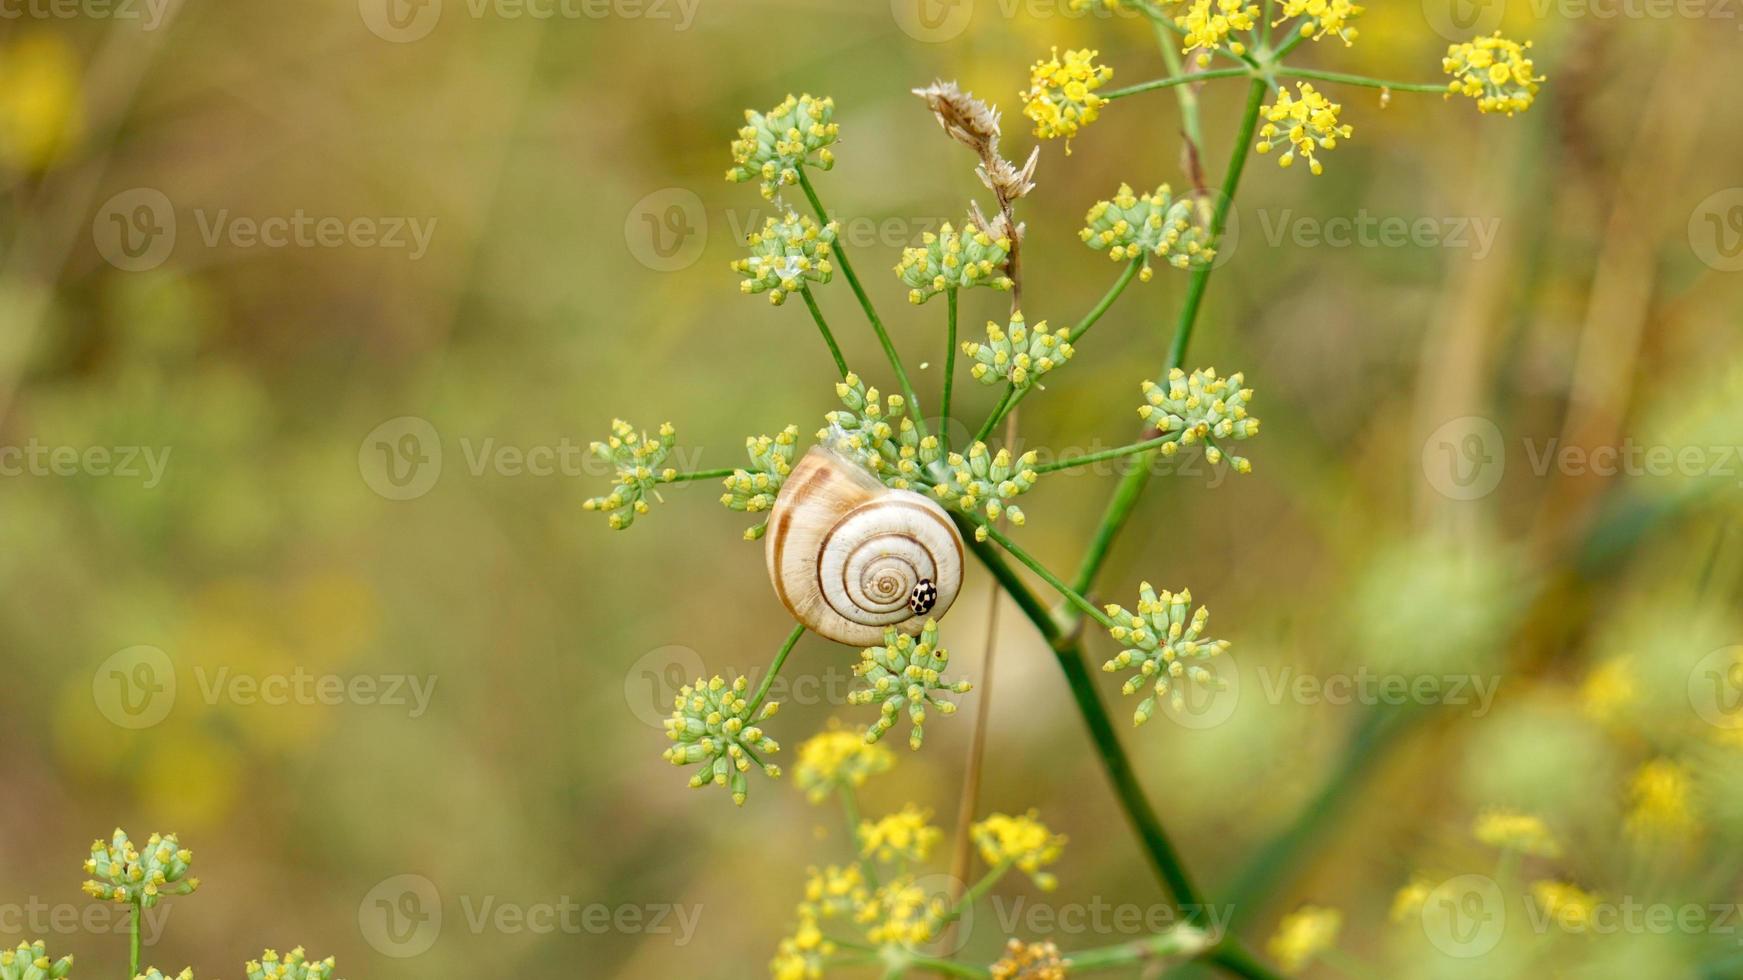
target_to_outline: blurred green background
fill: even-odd
[[[607,483],[592,465],[528,473],[513,454],[577,452],[619,416],[649,430],[670,419],[693,469],[739,465],[744,437],[796,422],[807,437],[833,403],[831,366],[803,309],[740,296],[728,264],[771,205],[721,178],[741,112],[801,91],[834,96],[843,139],[819,188],[925,394],[938,386],[943,309],[911,307],[890,268],[918,235],[988,195],[909,89],[945,77],[1005,106],[1008,153],[1028,152],[1015,95],[1050,45],[1098,47],[1120,86],[1165,74],[1147,24],[1124,16],[1066,16],[1062,0],[960,2],[924,22],[901,0],[575,4],[542,18],[517,5],[200,2],[110,7],[89,1],[0,19],[0,446],[15,448],[0,479],[0,942],[42,936],[86,977],[125,970],[125,941],[31,908],[84,909],[78,866],[92,837],[174,829],[195,852],[201,891],[169,902],[147,963],[227,977],[263,948],[306,944],[352,977],[752,977],[764,974],[808,866],[844,856],[837,816],[781,782],[757,781],[743,810],[661,761],[660,718],[687,673],[757,673],[791,626],[713,483],[675,487],[625,534],[579,507]],[[1205,724],[1158,719],[1134,732],[1116,679],[1096,675],[1156,806],[1212,896],[1249,884],[1237,927],[1257,944],[1301,901],[1343,910],[1342,956],[1379,976],[1683,976],[1738,952],[1738,931],[1513,932],[1480,959],[1450,957],[1390,908],[1412,874],[1498,873],[1469,824],[1488,805],[1534,811],[1564,840],[1564,858],[1503,881],[1516,903],[1532,878],[1560,877],[1613,901],[1736,903],[1743,796],[1739,493],[1743,436],[1743,131],[1732,96],[1743,82],[1735,19],[1509,3],[1456,10],[1427,1],[1370,4],[1356,45],[1305,44],[1297,64],[1436,82],[1449,18],[1502,18],[1550,80],[1529,114],[1482,119],[1468,101],[1332,87],[1355,131],[1317,177],[1253,159],[1189,362],[1245,372],[1265,424],[1251,476],[1227,478],[1189,458],[1154,482],[1096,597],[1130,603],[1140,579],[1193,591],[1233,647],[1238,683]],[[997,674],[864,794],[871,813],[919,801],[952,832],[974,704],[991,706],[981,811],[1035,808],[1071,841],[1051,903],[1161,904],[1046,648],[1009,608],[995,638]],[[1182,184],[1176,100],[1156,91],[1116,103],[1065,152],[1048,143],[1024,211],[1027,315],[1067,325],[1095,303],[1119,270],[1076,240],[1084,210],[1120,185]],[[1139,383],[1161,365],[1185,276],[1165,269],[1132,288],[1021,416],[1025,446],[1105,448],[1133,438]],[[775,734],[792,751],[831,717],[864,725],[871,710],[844,704],[854,653],[808,637],[789,663]],[[1107,470],[1047,478],[1025,503],[1024,544],[1055,568],[1072,568],[1117,476]],[[1361,673],[1492,685],[1493,703],[1365,705],[1279,692]],[[945,627],[960,672],[980,680],[989,586],[977,567]],[[891,387],[844,282],[819,291],[851,363]],[[1434,221],[1428,242],[1327,244],[1325,232],[1362,217]],[[1219,178],[1242,88],[1226,81],[1202,92],[1211,180]],[[476,920],[483,910],[564,904],[610,910],[549,933]],[[345,231],[265,244],[249,227],[337,218]],[[1008,933],[990,911],[969,930],[967,958],[988,963]],[[1605,474],[1570,460],[1596,447],[1636,447],[1640,465]],[[1260,852],[1304,810],[1316,816],[1295,858]],[[1002,294],[965,294],[964,335],[1006,310]],[[973,429],[991,405],[985,389],[959,382],[959,425]],[[1116,929],[1052,935],[1068,951],[1137,937]],[[1657,759],[1672,791],[1641,797],[1637,772]],[[1000,901],[1043,900],[1013,877]],[[305,684],[276,705],[254,687]]]

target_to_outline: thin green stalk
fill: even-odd
[[[853,787],[844,783],[839,789],[838,794],[840,798],[847,831],[847,843],[868,885],[874,889],[879,886],[874,862],[859,853],[858,833],[861,817]]]
[[[141,925],[142,907],[140,902],[134,901],[132,905],[132,914],[130,924],[130,977],[140,977],[141,945]]]
[[[1444,93],[1448,90],[1446,84],[1427,83],[1395,82],[1353,74],[1284,66],[1279,66],[1275,73],[1283,76],[1303,78],[1398,91],[1432,93]]]
[[[1280,975],[1262,964],[1239,944],[1229,941],[1220,945],[1205,955],[1205,959],[1235,974],[1255,980],[1280,980]]]
[[[663,478],[658,481],[663,484],[681,483],[702,480],[722,479],[734,475],[736,468],[724,468],[677,473],[668,478]]]
[[[1031,469],[1039,475],[1092,464],[1110,459],[1118,458],[1158,448],[1168,443],[1178,441],[1183,433],[1175,432],[1152,439],[1109,450],[1056,460],[1051,463],[1037,465]]]
[[[985,979],[991,975],[986,969],[945,959],[918,954],[910,954],[907,965],[913,968],[932,970],[952,976]]]
[[[954,367],[957,353],[958,313],[958,298],[956,288],[946,289],[947,307],[947,347],[944,362],[944,373],[941,397],[941,437],[946,453],[950,450],[950,430]]]
[[[1014,386],[1009,386],[991,413],[974,436],[972,442],[984,442],[998,423],[1010,410],[1015,400],[1019,397]]]
[[[1141,939],[1083,951],[1069,952],[1072,974],[1144,964],[1165,957],[1194,955],[1202,949],[1205,942],[1204,934],[1196,929],[1179,926]]]
[[[1073,586],[1077,592],[1086,592],[1091,589],[1114,539],[1123,528],[1149,479],[1151,471],[1147,455],[1133,461],[1115,492],[1080,566]],[[1249,85],[1248,97],[1210,228],[1212,242],[1216,241],[1224,231],[1235,194],[1249,154],[1261,107],[1269,88],[1264,80],[1255,78]],[[1182,365],[1214,265],[1207,263],[1193,271],[1171,346],[1167,368],[1171,370]]]
[[[1224,68],[1173,76],[1136,84],[1107,92],[1104,96],[1109,101],[1150,91],[1215,79],[1250,76],[1251,72],[1249,68]]]
[[[837,366],[839,374],[845,378],[849,369],[841,351],[809,287],[801,286],[801,294]]]
[[[746,716],[753,715],[762,704],[791,651],[806,630],[805,626],[797,624],[791,632],[769,667],[752,698]]]
[[[941,920],[940,925],[947,924],[956,920],[990,890],[1008,870],[1010,865],[1007,861],[992,868],[978,881],[968,888]]]
[[[929,434],[921,409],[921,402],[916,395],[900,357],[861,283],[841,242],[838,238],[832,247],[843,274],[863,309],[884,351],[910,409],[910,415],[922,438]],[[806,168],[802,166],[798,168],[798,182],[821,222],[829,222],[829,216],[806,174]]]
[[[1066,642],[1048,608],[1008,562],[998,548],[989,542],[975,540],[974,536],[975,524],[959,513],[953,513],[952,517],[964,537],[965,542],[1048,643],[1050,647],[1057,648]]]
[[[1176,88],[1176,98],[1181,111],[1182,127],[1192,155],[1195,185],[1197,179],[1196,162],[1203,146],[1203,140],[1197,93],[1190,85]],[[1171,29],[1172,23],[1165,20],[1152,20],[1162,58],[1171,77],[1186,74],[1183,61]]]
[[[1055,589],[1068,601],[1077,606],[1104,627],[1112,629],[1116,626],[1110,617],[1048,569],[1036,559],[990,524],[981,524],[981,528],[989,538],[1002,547],[1022,564],[1034,572]]]

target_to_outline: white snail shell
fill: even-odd
[[[887,487],[861,465],[822,445],[812,448],[793,468],[772,506],[766,537],[766,560],[777,596],[798,621],[814,632],[841,643],[864,647],[879,644],[888,626],[916,635],[928,618],[941,618],[958,595],[963,575],[964,541],[943,507],[922,494]]]

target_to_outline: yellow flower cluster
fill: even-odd
[[[1420,913],[1434,887],[1433,883],[1421,875],[1413,875],[1410,881],[1395,894],[1389,915],[1390,920],[1395,923],[1400,923]]]
[[[1342,915],[1337,909],[1307,905],[1283,917],[1267,945],[1267,951],[1276,962],[1283,973],[1292,974],[1300,971],[1316,956],[1334,945],[1341,927]]]
[[[1004,955],[990,967],[991,980],[1067,980],[1067,963],[1054,943],[1045,941],[1026,944],[1015,938],[1010,938],[1007,943]]]
[[[1094,93],[1112,77],[1113,68],[1095,63],[1098,51],[1087,49],[1067,50],[1062,59],[1055,47],[1049,58],[1032,65],[1030,88],[1018,94],[1025,100],[1024,115],[1034,122],[1034,135],[1043,139],[1066,138],[1068,154],[1070,150],[1069,140],[1083,127],[1098,118],[1100,108],[1107,100]]]
[[[1568,931],[1578,932],[1583,931],[1589,926],[1593,912],[1598,900],[1596,896],[1570,884],[1548,879],[1535,882],[1531,887],[1532,895],[1546,916]]]
[[[1518,851],[1525,854],[1549,858],[1559,857],[1561,846],[1539,817],[1506,808],[1488,808],[1479,814],[1473,826],[1473,834],[1480,841],[1491,846]]]
[[[1459,93],[1476,100],[1479,110],[1484,113],[1504,113],[1510,116],[1529,109],[1544,77],[1534,75],[1534,64],[1527,55],[1531,42],[1522,44],[1505,38],[1498,32],[1492,35],[1477,38],[1470,42],[1450,45],[1442,69],[1453,79],[1448,84],[1448,98]]]
[[[1301,27],[1301,32],[1308,37],[1316,40],[1328,34],[1342,39],[1348,47],[1357,35],[1357,30],[1349,25],[1349,21],[1363,13],[1365,8],[1348,0],[1284,0],[1281,17],[1274,24],[1279,24],[1288,19],[1299,16],[1307,18]]]
[[[1626,820],[1626,827],[1630,834],[1641,840],[1672,840],[1685,839],[1697,829],[1697,822],[1692,806],[1692,778],[1687,767],[1671,759],[1657,758],[1640,767],[1632,778],[1629,789],[1630,805]]]
[[[829,866],[823,869],[810,868],[805,888],[805,897],[797,907],[798,924],[791,936],[781,940],[770,964],[771,973],[775,980],[815,980],[823,975],[825,959],[836,952],[837,946],[823,935],[820,925],[821,920],[857,914],[870,897],[858,866]]]
[[[1027,874],[1041,890],[1050,890],[1058,884],[1055,876],[1040,869],[1060,858],[1067,838],[1054,834],[1037,818],[1036,811],[1030,810],[1025,815],[1015,816],[997,813],[971,826],[971,836],[986,864],[994,868],[1004,865],[1017,868]]]
[[[795,766],[795,782],[813,804],[820,803],[842,787],[859,788],[870,776],[886,772],[894,765],[894,756],[885,746],[867,743],[860,732],[842,729],[837,722],[833,722],[831,728],[807,740],[798,748],[798,760]]]
[[[1211,51],[1222,45],[1233,32],[1253,30],[1260,9],[1255,5],[1245,4],[1240,0],[1191,0],[1184,12],[1175,17],[1175,23],[1184,33],[1184,52],[1201,51],[1197,61],[1202,65],[1209,63]],[[1238,41],[1228,43],[1229,49],[1236,54],[1245,53],[1245,45]]]
[[[866,937],[871,943],[916,947],[933,939],[947,910],[942,898],[931,895],[911,877],[901,877],[881,886],[859,910],[855,919],[866,927]]]
[[[1290,148],[1279,158],[1279,165],[1286,168],[1292,165],[1297,152],[1307,159],[1312,173],[1318,175],[1324,171],[1315,154],[1315,148],[1333,149],[1339,138],[1351,138],[1352,127],[1338,122],[1341,105],[1330,101],[1309,83],[1301,81],[1298,85],[1299,97],[1293,99],[1287,90],[1280,90],[1274,102],[1264,110],[1266,122],[1261,128],[1256,149],[1261,154],[1268,153],[1277,142],[1287,142]]]
[[[862,821],[857,829],[861,856],[888,863],[899,861],[924,861],[942,837],[942,832],[929,824],[931,812],[908,803],[899,811],[876,820]]]

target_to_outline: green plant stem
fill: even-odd
[[[850,371],[841,351],[808,285],[801,286],[800,292],[837,366],[839,374],[845,378]]]
[[[677,473],[668,479],[664,478],[657,481],[662,484],[669,484],[689,482],[701,480],[724,479],[731,476],[736,472],[736,468],[724,468]]]
[[[946,289],[947,307],[947,340],[941,398],[941,437],[944,450],[948,453],[950,449],[950,418],[955,364],[957,351],[958,317],[958,302],[957,289]]]
[[[1142,964],[1165,957],[1194,955],[1205,947],[1204,933],[1191,927],[1177,926],[1166,931],[1140,939],[1084,951],[1073,951],[1068,954],[1073,975],[1088,972]]]
[[[1017,393],[1015,386],[1008,386],[993,411],[983,423],[973,438],[972,442],[984,442],[989,436],[998,423],[1007,415],[1014,404],[1021,397]]]
[[[993,887],[1002,876],[1009,870],[1010,863],[1004,862],[992,868],[978,881],[968,888],[941,920],[940,925],[951,923],[960,918],[964,911],[970,908]]]
[[[989,539],[997,543],[1021,563],[1039,576],[1056,590],[1068,601],[1077,606],[1103,626],[1112,629],[1115,625],[1110,618],[1082,595],[1068,586],[1065,582],[991,524],[987,523],[979,525]]]
[[[141,927],[142,907],[140,902],[134,901],[132,905],[132,912],[130,924],[130,979],[140,975],[141,945]]]
[[[874,862],[860,853],[857,838],[861,818],[853,786],[844,784],[839,787],[838,794],[840,798],[847,832],[847,844],[861,870],[862,875],[873,890],[879,886]]]
[[[1279,980],[1280,975],[1262,964],[1237,942],[1226,941],[1204,955],[1204,959],[1232,973],[1255,980]]]
[[[936,957],[919,954],[909,954],[908,967],[937,971],[951,976],[975,978],[986,978],[991,975],[986,969]]]
[[[1039,475],[1092,464],[1110,459],[1118,458],[1155,449],[1180,439],[1182,433],[1174,432],[1152,439],[1109,450],[1057,460],[1051,463],[1038,465],[1032,468]]]
[[[1279,66],[1276,70],[1277,75],[1318,80],[1398,91],[1432,93],[1444,93],[1448,90],[1446,84],[1426,83],[1395,82],[1353,74],[1283,66]]]
[[[1190,85],[1175,88],[1176,97],[1181,112],[1182,130],[1188,143],[1192,159],[1193,180],[1197,183],[1197,162],[1203,143],[1197,92]],[[1185,74],[1184,64],[1173,34],[1171,20],[1152,18],[1152,26],[1156,35],[1161,55],[1171,77]]]
[[[1080,593],[1091,589],[1115,539],[1129,518],[1151,475],[1150,454],[1136,457],[1118,486],[1082,560],[1073,587]],[[1222,235],[1249,154],[1261,107],[1269,88],[1264,80],[1256,78],[1250,83],[1248,97],[1212,220],[1210,237],[1214,243]],[[1190,279],[1164,373],[1182,365],[1214,266],[1207,262],[1194,271]]]
[[[843,274],[863,309],[883,349],[910,408],[910,414],[921,437],[929,434],[921,409],[921,403],[915,392],[900,358],[857,275],[841,242],[837,238],[832,247]],[[820,221],[827,222],[831,219],[806,174],[806,168],[802,166],[798,168],[798,182]]]
[[[1249,76],[1252,72],[1247,68],[1223,68],[1191,73],[1153,80],[1106,92],[1103,97],[1110,101],[1150,91],[1203,81],[1225,78]]]
[[[807,628],[802,625],[796,625],[771,663],[752,698],[746,716],[752,716],[762,704],[790,653]]]

